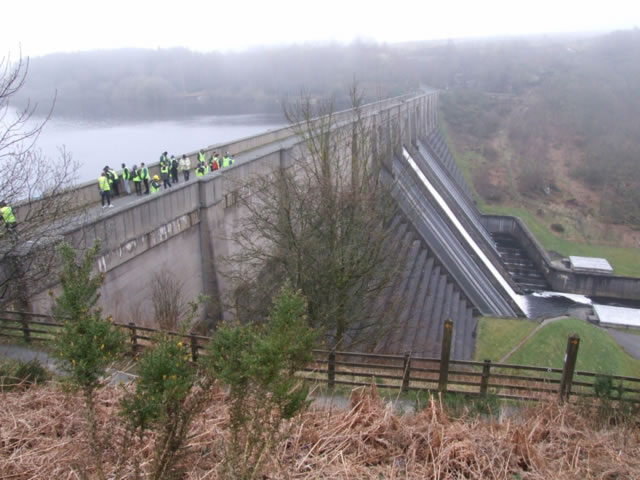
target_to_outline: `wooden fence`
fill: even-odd
[[[640,378],[599,374],[575,369],[580,340],[577,335],[568,338],[563,368],[493,363],[489,360],[479,362],[451,359],[450,355],[453,330],[453,323],[449,320],[445,322],[441,358],[413,357],[409,351],[403,355],[386,355],[357,352],[345,352],[325,350],[313,350],[314,361],[299,373],[301,377],[326,384],[332,390],[336,385],[357,386],[370,386],[373,381],[378,388],[395,389],[402,392],[419,391],[455,392],[470,395],[493,395],[499,398],[534,401],[555,396],[564,400],[605,395],[609,398],[640,403]],[[0,336],[21,339],[27,342],[41,341],[50,342],[62,325],[53,321],[50,316],[18,312],[2,312],[0,316]],[[129,338],[132,354],[136,355],[153,341],[153,335],[161,331],[156,329],[128,324],[113,324],[126,331]],[[189,334],[183,336],[183,341],[191,345],[192,360],[196,361],[203,354],[210,337]],[[176,332],[164,332],[177,337],[182,336]]]

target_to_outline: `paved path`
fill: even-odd
[[[20,346],[16,345],[0,344],[0,362],[8,360],[16,360],[22,362],[28,362],[33,360],[37,360],[48,370],[58,375],[62,374],[61,370],[58,368],[56,360],[48,353],[33,347]],[[126,383],[131,381],[136,376],[113,368],[108,369],[109,375],[109,383],[117,384],[121,382]]]
[[[55,359],[51,357],[48,353],[32,348],[14,345],[0,344],[0,361],[15,360],[22,362],[29,362],[33,360],[37,360],[46,368],[54,373],[58,373],[60,372],[56,365]]]
[[[640,336],[632,333],[628,333],[622,332],[618,330],[608,328],[604,330],[606,330],[614,339],[628,354],[637,359],[640,359]]]

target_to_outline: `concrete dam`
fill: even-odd
[[[482,216],[475,206],[471,194],[437,126],[437,91],[423,91],[362,106],[357,116],[365,118],[374,133],[371,137],[375,151],[384,152],[382,175],[400,209],[392,221],[394,247],[388,251],[403,272],[387,294],[403,298],[399,315],[391,320],[391,332],[371,347],[377,352],[394,354],[410,351],[417,356],[438,357],[445,319],[454,320],[453,358],[472,358],[478,315],[502,317],[530,316],[530,306],[525,294],[528,287],[504,264],[505,252],[498,249],[493,236],[506,234],[522,247],[547,284],[556,291],[640,300],[640,279],[576,272],[552,261],[523,223],[513,217]],[[234,153],[235,163],[230,167],[177,185],[156,195],[134,198],[126,205],[104,210],[92,208],[80,224],[70,223],[63,239],[79,248],[91,246],[96,238],[102,241],[97,268],[106,275],[100,302],[105,312],[121,322],[133,321],[149,325],[153,321],[150,282],[155,273],[168,272],[182,283],[186,298],[194,298],[202,291],[218,300],[231,291],[231,283],[221,272],[223,260],[236,252],[232,237],[244,213],[239,197],[252,194],[242,187],[255,175],[268,175],[276,169],[291,169],[304,146],[290,126],[230,143],[203,148],[208,158],[213,151]],[[51,301],[47,290],[57,288],[53,282],[30,287],[29,308],[36,313],[48,313]],[[95,205],[98,200],[94,181],[75,188],[74,205],[79,207]],[[353,110],[336,113],[333,119],[343,128],[356,121]],[[231,312],[217,312],[205,311],[205,321],[210,327],[222,319],[231,319]],[[195,165],[198,151],[187,154]],[[158,165],[150,165],[151,175],[157,173]]]

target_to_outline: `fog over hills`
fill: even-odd
[[[579,188],[598,193],[595,199],[568,193],[562,202],[586,203],[577,213],[612,222],[640,225],[640,142],[640,123],[636,121],[640,108],[640,32],[636,29],[597,35],[564,35],[455,41],[417,42],[393,45],[358,42],[347,45],[304,45],[255,49],[234,53],[198,53],[182,48],[149,50],[127,49],[45,55],[31,59],[26,85],[19,93],[20,102],[37,101],[42,112],[57,93],[54,115],[98,119],[160,119],[199,115],[259,113],[281,113],[285,99],[305,94],[313,98],[333,98],[337,109],[348,107],[348,88],[356,79],[367,101],[403,94],[425,85],[441,89],[442,120],[453,140],[464,150],[470,151],[477,167],[470,179],[480,197],[493,202],[512,202]]]

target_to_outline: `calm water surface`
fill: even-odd
[[[238,115],[236,116],[220,116],[194,117],[178,120],[125,123],[71,120],[52,118],[46,125],[37,143],[45,156],[55,158],[59,156],[58,149],[64,146],[80,164],[76,174],[78,183],[96,179],[105,165],[119,169],[122,162],[130,166],[134,164],[157,162],[162,151],[167,151],[176,156],[218,143],[222,143],[261,133],[284,126],[286,121],[279,115]]]

